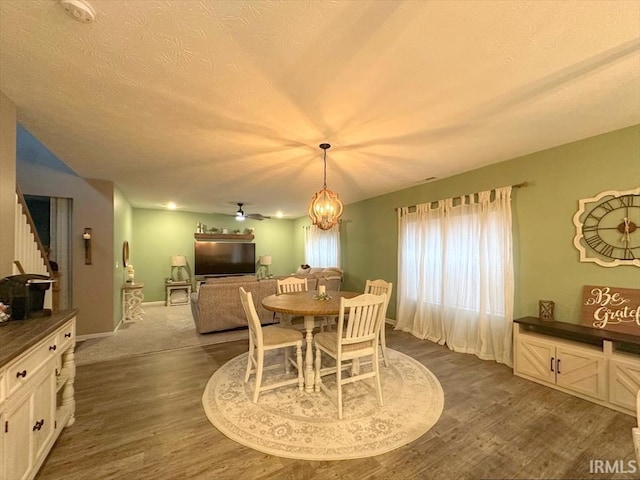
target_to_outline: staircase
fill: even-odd
[[[44,275],[51,278],[56,278],[45,255],[45,251],[38,234],[21,191],[18,188],[16,192],[15,229],[15,245],[13,271],[14,275],[23,273]],[[54,282],[54,286],[46,291],[44,301],[44,308],[55,309],[54,292],[57,286]]]

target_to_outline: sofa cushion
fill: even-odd
[[[247,320],[240,299],[239,288],[243,287],[247,292],[251,292],[256,310],[262,324],[276,323],[273,312],[268,311],[262,306],[261,302],[264,297],[276,293],[276,279],[256,280],[254,276],[238,276],[211,279],[205,283],[201,284],[197,293],[191,295],[191,307],[196,329],[200,333],[208,333],[242,327],[247,327]]]

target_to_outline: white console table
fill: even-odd
[[[542,321],[534,317],[515,319],[514,330],[514,374],[527,379],[633,416],[636,416],[636,396],[640,386],[640,337],[561,322]]]
[[[74,397],[75,363],[74,359],[76,310],[61,311],[46,317],[12,321],[0,328],[0,414],[1,426],[0,432],[0,480],[33,479],[65,425],[70,426],[75,422],[75,401]]]
[[[143,291],[144,283],[125,283],[122,288],[122,307],[123,309],[122,322],[129,322],[141,320],[144,313],[142,307],[142,303],[144,299]]]

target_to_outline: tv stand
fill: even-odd
[[[635,416],[637,392],[640,388],[640,337],[628,334],[554,321],[543,321],[534,317],[525,317],[514,320],[514,374],[521,377],[627,414]]]

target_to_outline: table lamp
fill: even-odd
[[[180,282],[184,281],[182,273],[182,268],[187,266],[186,257],[182,255],[171,256],[172,278],[173,276],[173,268],[177,266],[177,278],[176,280]]]
[[[269,267],[272,263],[272,257],[269,255],[262,255],[264,256],[260,256],[259,260],[261,265],[266,267],[266,277],[269,277]]]

